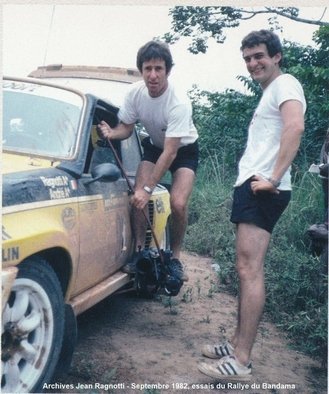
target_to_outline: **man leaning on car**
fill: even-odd
[[[143,125],[149,136],[143,140],[142,144],[144,149],[143,157],[138,169],[135,187],[135,192],[132,200],[133,208],[133,220],[136,242],[135,252],[132,261],[124,267],[123,271],[129,273],[136,273],[136,263],[140,257],[141,249],[145,242],[146,222],[143,212],[155,187],[168,169],[172,175],[172,182],[170,194],[171,216],[171,224],[170,228],[172,255],[171,264],[182,280],[188,280],[179,259],[187,222],[187,205],[193,186],[198,163],[198,134],[192,120],[192,106],[186,94],[179,94],[168,80],[173,64],[171,53],[167,44],[157,41],[150,41],[140,48],[137,54],[137,66],[144,80],[134,83],[126,96],[123,104],[118,114],[120,122],[115,128],[111,128],[106,122],[102,121],[98,126],[99,133],[102,138],[115,139],[126,139],[132,134],[134,125],[138,120]]]

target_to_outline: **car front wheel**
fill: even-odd
[[[44,389],[45,383],[49,383],[54,372],[60,353],[64,329],[64,301],[59,281],[54,271],[47,262],[39,258],[31,258],[20,264],[18,274],[12,288],[9,298],[2,315],[2,368],[1,391],[13,393],[40,392]]]

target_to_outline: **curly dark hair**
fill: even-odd
[[[173,66],[173,61],[171,53],[169,47],[166,43],[159,41],[153,40],[148,42],[140,48],[137,54],[137,58],[136,62],[138,70],[142,73],[142,67],[144,62],[154,59],[160,59],[165,61],[167,75],[171,70]]]
[[[273,32],[269,30],[262,29],[262,30],[250,32],[247,36],[242,39],[240,51],[242,51],[246,48],[250,48],[262,44],[266,45],[269,56],[272,57],[278,53],[282,53],[282,45],[278,36]],[[279,66],[281,66],[282,62],[282,55],[279,63]]]

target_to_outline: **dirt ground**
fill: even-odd
[[[184,253],[183,259],[189,279],[177,297],[170,298],[161,296],[151,300],[137,298],[133,293],[119,294],[108,298],[78,318],[79,337],[71,367],[67,375],[60,377],[54,390],[48,391],[59,393],[140,393],[144,394],[181,393],[207,394],[216,392],[227,393],[312,393],[316,394],[327,393],[327,372],[315,361],[298,352],[290,349],[284,333],[280,331],[271,323],[262,320],[253,354],[253,376],[247,387],[241,383],[234,385],[220,383],[200,373],[197,368],[197,362],[205,360],[200,353],[200,348],[203,344],[215,342],[222,337],[229,337],[233,330],[236,318],[236,299],[230,295],[218,291],[218,280],[210,259]]]

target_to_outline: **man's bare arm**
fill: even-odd
[[[100,137],[105,139],[109,138],[110,139],[114,139],[123,140],[131,136],[132,132],[133,132],[134,124],[127,124],[120,122],[115,128],[111,128],[105,121],[101,121],[97,126],[97,130]]]
[[[287,170],[295,157],[300,145],[301,138],[304,131],[304,121],[303,108],[301,102],[294,100],[288,100],[281,105],[280,109],[283,121],[283,127],[281,137],[279,153],[271,177],[274,182],[279,182],[284,174]],[[274,193],[278,191],[273,184],[260,176],[255,176],[251,186],[254,193],[261,190],[266,190]]]
[[[280,108],[283,121],[283,126],[278,157],[271,177],[276,180],[280,180],[291,164],[296,155],[300,145],[302,135],[304,131],[304,121],[303,108],[301,102],[294,100],[290,100],[283,103]]]

